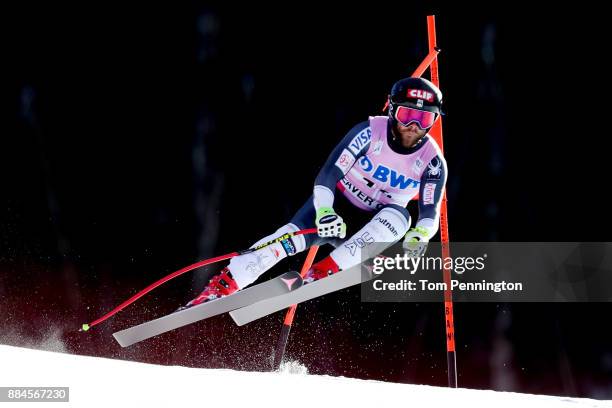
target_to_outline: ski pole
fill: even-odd
[[[281,331],[274,356],[273,367],[274,370],[278,369],[283,361],[287,343],[289,334],[290,333],[296,310],[298,304],[294,304],[288,308]],[[308,253],[301,270],[300,275],[304,277],[312,265],[316,256],[319,247],[316,245],[312,245]]]
[[[88,324],[83,324],[81,330],[86,331],[116,314],[123,309],[154,289],[166,282],[180,275],[192,270],[208,265],[242,255],[254,252],[273,244],[290,238],[294,236],[312,234],[317,232],[317,228],[311,228],[285,234],[279,237],[251,248],[222,255],[197,262],[176,271],[153,283],[134,295],[106,314],[98,319]]]
[[[446,285],[444,296],[445,323],[447,342],[447,361],[448,383],[449,387],[456,388],[458,385],[454,330],[454,322],[452,292],[450,283],[451,281],[451,271],[445,262],[443,272],[443,278]],[[440,232],[443,260],[450,257],[448,220],[447,207],[447,198],[446,191],[444,191],[440,211]],[[437,49],[436,38],[435,19],[434,15],[427,16],[428,36],[429,51]],[[431,134],[438,144],[443,153],[442,117],[436,123],[432,129]],[[439,89],[438,61],[436,57],[432,62],[430,68],[431,80]]]

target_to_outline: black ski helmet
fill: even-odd
[[[389,118],[395,123],[395,110],[398,105],[405,106],[417,109],[433,112],[439,115],[443,115],[442,108],[442,94],[439,88],[429,81],[423,78],[411,77],[399,80],[392,87],[389,97]]]

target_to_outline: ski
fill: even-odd
[[[371,268],[362,264],[305,285],[298,289],[281,295],[272,296],[268,298],[241,308],[237,308],[229,313],[236,324],[241,326],[266,316],[270,314],[287,308],[294,304],[296,304],[334,292],[345,288],[359,284],[374,278]]]
[[[246,306],[272,296],[278,296],[295,290],[302,286],[303,282],[298,272],[291,271],[270,280],[237,292],[231,295],[176,312],[114,333],[113,336],[122,347],[126,347],[141,341],[183,326]]]

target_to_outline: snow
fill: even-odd
[[[286,408],[335,406],[340,407],[437,407],[446,406],[450,408],[507,407],[533,408],[558,407],[612,407],[612,402],[583,399],[464,389],[453,389],[314,375],[308,375],[305,367],[296,362],[288,363],[277,373],[243,372],[228,370],[198,369],[174,366],[162,366],[0,345],[0,386],[70,386],[70,403],[54,403],[54,406],[89,407],[200,407],[282,407]],[[37,403],[18,402],[2,405],[24,407]]]

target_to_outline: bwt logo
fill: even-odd
[[[421,99],[425,100],[429,102],[433,102],[434,101],[434,97],[433,93],[422,90],[411,89],[407,89],[407,97],[413,98],[416,99]]]
[[[361,168],[368,173],[373,173],[372,176],[376,180],[387,183],[388,182],[391,187],[400,189],[417,188],[420,182],[406,176],[392,169],[380,164],[374,169],[374,165],[367,156],[363,156],[359,161]]]

